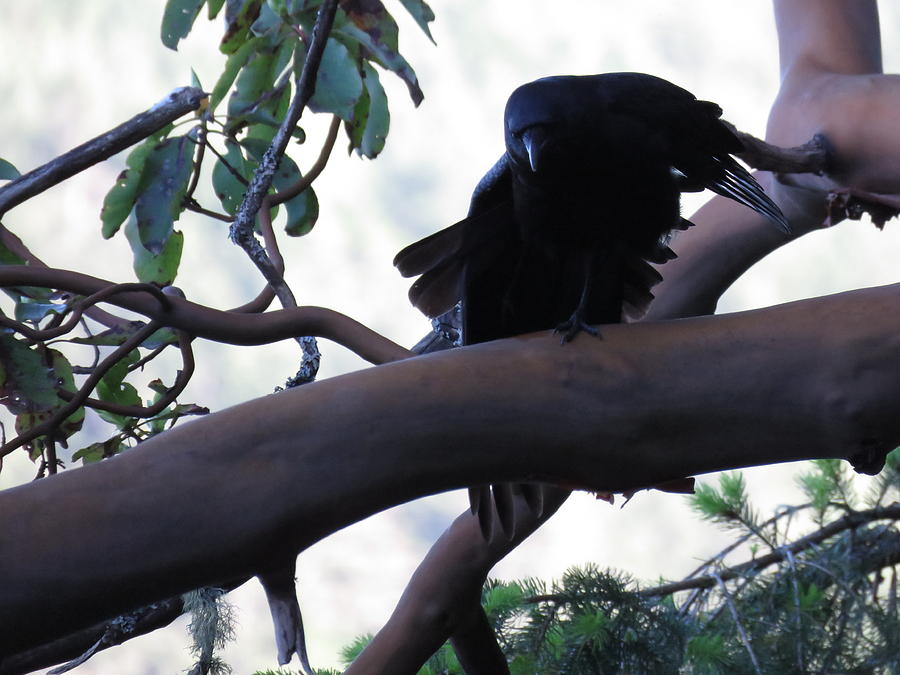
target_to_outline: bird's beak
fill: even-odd
[[[540,159],[542,150],[547,140],[547,136],[546,129],[541,125],[536,125],[526,129],[521,135],[521,139],[527,153],[532,172],[537,173],[540,165]]]

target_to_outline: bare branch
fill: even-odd
[[[48,269],[48,265],[31,252],[19,238],[0,223],[0,243],[20,258],[30,265]],[[111,314],[97,307],[90,307],[85,312],[86,316],[110,328],[127,326],[131,321]]]
[[[97,163],[142,140],[188,112],[198,109],[206,94],[199,89],[192,87],[183,87],[175,90],[154,106],[111,130],[77,147],[42,166],[23,175],[0,188],[0,217],[15,206]]]
[[[790,148],[784,148],[770,144],[749,134],[739,130],[728,122],[724,122],[740,140],[744,146],[744,150],[736,155],[755,169],[769,171],[776,173],[809,173],[822,174],[826,172],[832,159],[832,149],[825,136],[818,133],[809,141],[803,145]]]
[[[169,308],[169,298],[157,287],[151,284],[128,282],[130,283],[114,284],[106,287],[74,303],[66,320],[46,329],[34,329],[21,322],[0,315],[0,325],[15,331],[30,340],[36,342],[48,340],[64,335],[72,330],[81,320],[86,311],[93,306],[119,293],[132,292],[144,292],[154,296],[158,301],[161,312]],[[60,314],[56,316],[60,319],[64,316]]]

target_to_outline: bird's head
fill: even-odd
[[[589,122],[589,114],[598,112],[596,105],[588,107],[587,103],[596,103],[585,96],[587,83],[584,78],[576,76],[557,76],[544,78],[519,86],[512,94],[507,103],[504,116],[506,149],[515,165],[538,175],[549,170],[557,171],[579,153],[580,144],[584,139],[584,128]]]

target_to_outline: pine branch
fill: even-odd
[[[862,511],[852,512],[806,536],[767,554],[732,567],[725,568],[720,572],[661,585],[639,591],[640,595],[647,597],[662,597],[686,590],[712,588],[718,584],[718,579],[726,581],[757,572],[770,566],[781,563],[790,555],[795,555],[811,548],[844,531],[856,529],[867,523],[885,519],[896,520],[900,519],[900,503]],[[894,560],[888,556],[887,561]],[[899,548],[896,556],[900,556]]]

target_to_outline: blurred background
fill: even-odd
[[[473,186],[502,152],[502,113],[507,96],[517,85],[544,75],[629,70],[656,73],[723,107],[726,118],[745,131],[763,136],[768,108],[778,88],[777,48],[770,3],[705,0],[622,2],[433,0],[435,47],[407,17],[399,1],[384,0],[400,24],[401,50],[418,74],[426,99],[416,110],[403,84],[388,74],[381,75],[390,99],[392,124],[385,152],[373,162],[337,150],[316,186],[321,206],[320,222],[308,237],[282,240],[288,279],[301,304],[321,305],[344,312],[404,345],[412,345],[430,327],[406,299],[409,282],[399,277],[390,262],[400,247],[464,217]],[[158,38],[164,2],[97,0],[87,3],[39,0],[4,4],[0,33],[0,155],[24,172],[109,129],[190,82],[191,66],[209,91],[225,62],[217,47],[223,26],[201,17],[178,53],[164,49]],[[403,505],[336,533],[299,556],[298,583],[313,665],[338,667],[338,650],[358,634],[376,631],[389,615],[412,570],[450,520],[467,506],[464,493],[449,493]],[[684,497],[642,492],[622,510],[577,493],[547,525],[496,567],[493,576],[556,578],[572,565],[592,562],[626,571],[640,579],[678,578],[727,543],[729,537],[691,515]],[[864,220],[810,235],[770,256],[747,274],[723,298],[719,311],[730,312],[859,287],[895,282],[900,239],[894,222],[880,233]],[[132,279],[131,254],[123,236],[101,241],[99,213],[103,197],[125,164],[122,155],[78,176],[9,212],[3,222],[49,264],[123,282]],[[214,410],[269,393],[297,370],[297,350],[292,342],[244,349],[212,344],[196,345],[198,371],[181,402],[197,402]],[[190,299],[222,309],[240,304],[257,294],[262,282],[244,254],[228,242],[224,225],[187,213],[176,226],[187,235],[179,285]],[[98,655],[79,669],[81,673],[173,673],[191,665],[184,619],[170,627]],[[275,649],[264,595],[255,580],[230,595],[239,608],[237,639],[223,653],[238,674],[275,666]],[[762,512],[795,499],[795,464],[746,471],[750,493]],[[886,72],[900,66],[900,42],[890,39],[900,26],[900,6],[881,3]],[[368,366],[344,349],[322,341],[321,379]],[[302,121],[310,140],[292,153],[302,170],[315,160],[328,120],[307,114]],[[0,488],[31,480],[37,468],[19,453],[4,462]],[[709,194],[686,197],[683,210],[687,217]],[[86,423],[84,439],[103,432],[99,423]],[[219,205],[209,191],[198,193],[201,203]],[[10,418],[0,416],[10,434]]]

